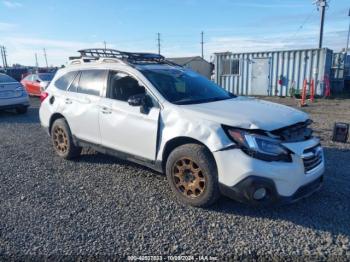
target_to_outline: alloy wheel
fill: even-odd
[[[62,127],[56,126],[53,131],[53,139],[54,145],[57,151],[61,153],[61,154],[65,154],[67,152],[68,148],[68,138],[66,133]]]
[[[196,198],[202,195],[205,189],[206,181],[202,171],[198,164],[191,159],[186,157],[180,159],[174,163],[172,170],[173,179],[175,187],[180,193],[186,197],[191,198]]]

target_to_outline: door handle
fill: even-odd
[[[111,114],[112,112],[112,110],[111,109],[106,107],[102,107],[102,113],[105,114]]]
[[[66,98],[65,101],[66,104],[72,104],[72,100],[68,98]]]

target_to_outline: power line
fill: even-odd
[[[303,21],[299,26],[295,32],[289,37],[288,37],[281,41],[283,42],[288,41],[286,40],[292,39],[303,29],[306,23],[310,20],[314,13],[314,10],[312,10]]]

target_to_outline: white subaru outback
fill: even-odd
[[[120,158],[135,162],[161,172],[165,172],[171,188],[179,200],[191,205],[202,207],[210,205],[222,194],[242,202],[258,205],[292,202],[309,195],[320,188],[323,179],[324,167],[324,155],[319,139],[312,136],[312,131],[309,127],[311,121],[306,113],[282,105],[246,97],[237,97],[196,73],[168,61],[159,55],[143,53],[131,53],[108,49],[88,49],[79,51],[81,56],[73,58],[69,66],[58,71],[55,77],[43,95],[40,110],[41,125],[46,128],[52,139],[54,149],[59,156],[69,159],[79,156],[83,147],[90,147],[100,152],[114,155]]]

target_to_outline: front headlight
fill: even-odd
[[[282,145],[280,140],[271,138],[260,134],[252,133],[248,131],[240,129],[231,128],[227,128],[226,132],[231,139],[246,153],[251,156],[255,158],[267,161],[280,161],[291,162],[290,151]]]

